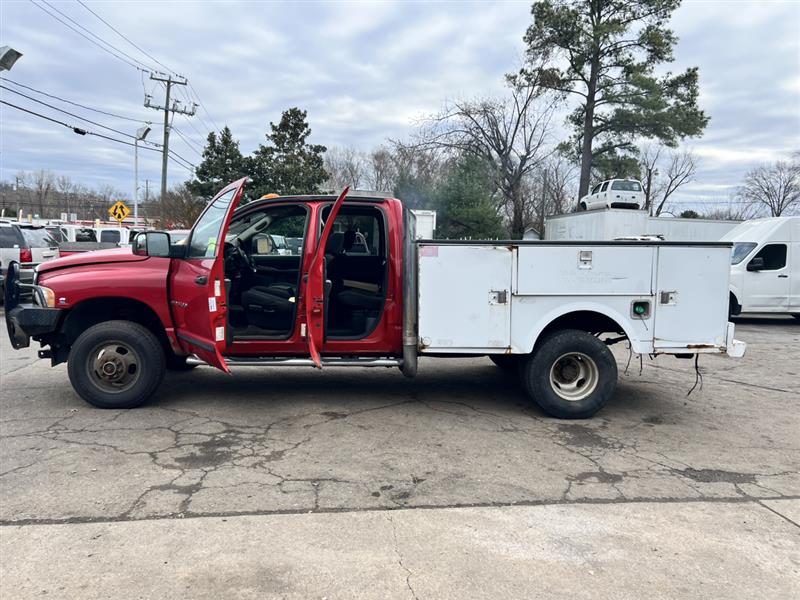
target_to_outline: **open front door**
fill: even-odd
[[[326,286],[325,259],[325,249],[339,211],[349,191],[349,187],[345,187],[333,205],[320,237],[307,274],[305,301],[307,330],[307,339],[310,355],[317,368],[322,368],[319,350],[324,340],[325,290]]]
[[[224,252],[225,238],[232,214],[241,199],[246,177],[227,186],[212,199],[196,222],[187,241],[186,255],[182,258],[173,258],[170,270],[170,303],[177,336],[184,348],[209,364],[230,373],[222,354],[226,346],[227,330],[227,295],[224,270]]]

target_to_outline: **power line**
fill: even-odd
[[[14,104],[0,98],[0,103],[45,120],[58,124],[67,128],[80,135],[90,135],[129,146],[135,146],[134,143],[122,140],[71,125],[63,121],[36,112]],[[194,165],[178,154],[171,151],[173,161],[190,171],[194,170]],[[140,146],[144,149],[159,152],[160,144],[149,143],[156,147],[144,146]]]
[[[119,130],[88,119],[79,115],[75,114],[53,105],[35,98],[26,94],[0,84],[0,88],[21,96],[52,109],[70,116],[77,119],[87,122],[102,128],[127,137],[135,138],[135,136]]]
[[[141,52],[146,56],[165,69],[169,72],[171,72],[177,75],[178,73],[166,66],[123,34],[106,20],[90,8],[81,0],[77,0],[77,2],[114,32],[126,41],[132,46]]]
[[[179,75],[176,70],[171,69],[125,35],[109,22],[94,11],[81,0],[76,0],[79,4],[103,23],[115,33],[139,51],[157,64],[173,74]],[[198,103],[213,125],[213,130],[219,130],[219,128],[202,101],[198,93],[191,83],[188,83],[188,87],[197,99]],[[193,103],[193,99],[186,90],[182,90],[186,99],[189,104]],[[203,125],[211,130],[206,123]]]
[[[88,41],[119,60],[138,70],[151,70],[147,66],[105,41],[92,33],[92,35],[114,50],[111,50],[92,39],[79,30],[49,11],[43,6],[37,3],[33,0],[29,0],[32,4]],[[68,19],[74,22],[76,22],[54,8],[52,9],[63,15]],[[128,56],[131,60],[122,57],[120,54]],[[135,63],[138,63],[147,68],[143,69]]]
[[[208,117],[214,127],[214,131],[221,131],[221,130],[208,111],[205,106],[200,97],[198,93],[191,83],[188,83],[189,87],[196,97],[201,107],[205,113]]]
[[[125,116],[105,111],[65,99],[60,97],[14,81],[7,78],[0,77],[0,81],[4,81],[53,99],[91,111],[124,120],[140,123],[147,122],[146,119],[139,119]]]
[[[188,147],[202,157],[202,150],[200,150],[196,143],[187,138],[177,127],[173,125],[172,130],[186,143]]]

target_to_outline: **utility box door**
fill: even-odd
[[[509,246],[475,245],[450,245],[420,244],[418,250],[419,302],[419,339],[422,352],[466,352],[508,348],[510,344],[510,317],[513,252]]]
[[[730,247],[677,247],[660,246],[658,250],[657,287],[655,297],[655,327],[654,348],[665,348],[715,344],[725,346],[728,318],[729,285],[730,273]]]

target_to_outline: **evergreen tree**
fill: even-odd
[[[465,156],[452,165],[436,192],[437,226],[436,233],[438,238],[466,238],[479,239],[502,238],[508,235],[497,212],[493,196],[495,189],[491,167],[478,157]]]
[[[253,180],[250,196],[256,198],[268,193],[277,193],[281,195],[315,193],[326,180],[328,176],[324,168],[323,154],[326,150],[325,146],[307,143],[311,130],[306,120],[307,112],[295,107],[284,111],[278,124],[270,122],[271,133],[265,134],[269,144],[260,146],[249,160],[251,176]]]
[[[532,5],[533,22],[525,36],[529,63],[519,76],[535,81],[541,86],[578,99],[578,106],[568,119],[574,130],[572,144],[581,164],[579,196],[587,194],[593,164],[597,159],[618,152],[635,152],[634,140],[640,137],[657,139],[669,146],[675,146],[680,139],[701,134],[709,119],[698,106],[698,68],[689,68],[684,73],[656,76],[655,67],[673,61],[673,47],[678,39],[666,25],[681,0],[541,0]]]
[[[203,159],[196,169],[194,179],[185,185],[194,194],[206,199],[210,198],[229,183],[246,176],[246,161],[239,149],[239,142],[233,138],[231,131],[226,125],[218,135],[214,132],[210,132],[203,153]]]

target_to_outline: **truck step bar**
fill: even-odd
[[[226,362],[230,367],[249,366],[300,367],[313,367],[314,363],[310,358],[288,357],[226,357]],[[367,357],[358,358],[322,357],[321,361],[323,366],[328,367],[402,367],[404,360],[395,358]],[[202,365],[207,363],[195,357],[187,358],[187,364]]]

